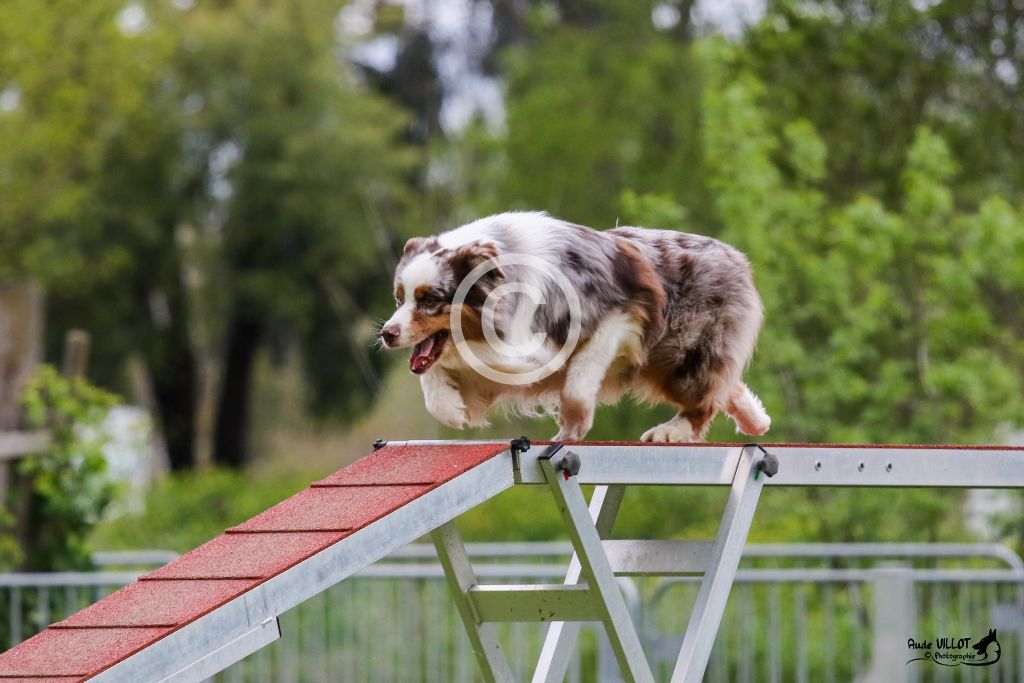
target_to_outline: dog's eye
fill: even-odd
[[[437,305],[441,303],[441,299],[437,295],[431,294],[426,294],[421,297],[419,301],[420,305],[427,307],[432,307]]]

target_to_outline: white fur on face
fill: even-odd
[[[396,343],[397,348],[412,345],[420,340],[413,340],[409,338],[409,329],[415,304],[407,302],[401,305],[391,317],[384,323],[383,327],[396,326],[399,328],[399,336]]]
[[[414,257],[398,276],[405,291],[405,303],[415,303],[414,295],[416,288],[423,285],[433,285],[439,283],[442,277],[441,271],[432,254],[424,252]]]
[[[441,276],[441,272],[434,258],[428,253],[422,253],[413,258],[409,263],[399,274],[399,280],[404,290],[404,299],[398,309],[384,325],[385,327],[394,325],[399,327],[399,336],[397,342],[398,347],[410,346],[423,340],[410,337],[410,325],[416,305],[415,296],[416,288],[422,285],[439,283]]]

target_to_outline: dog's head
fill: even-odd
[[[496,243],[486,240],[476,241],[450,248],[442,247],[436,237],[411,238],[406,244],[395,273],[394,294],[397,310],[381,328],[380,339],[387,348],[412,348],[409,367],[413,373],[422,374],[431,368],[444,351],[450,334],[453,301],[460,285],[475,268],[485,262],[494,260],[494,267],[475,280],[458,305],[462,306],[463,334],[472,339],[480,326],[481,308],[495,282],[505,277],[503,271],[495,264],[500,252]]]

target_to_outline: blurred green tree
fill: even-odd
[[[763,81],[771,96],[764,101],[767,116],[776,125],[799,118],[810,119],[828,146],[830,172],[824,183],[829,197],[851,198],[864,191],[876,195],[888,206],[895,206],[901,196],[904,161],[920,125],[928,125],[946,140],[963,171],[954,181],[961,201],[977,202],[992,193],[1020,199],[1024,170],[1019,161],[1024,149],[1024,114],[1021,76],[1024,71],[1024,14],[1018,4],[997,0],[949,0],[925,3],[891,0],[808,3],[797,0],[769,0],[766,16],[746,33],[740,61]]]
[[[898,211],[887,210],[880,199],[861,194],[848,203],[829,202],[825,192],[826,146],[807,120],[785,125],[780,136],[772,132],[763,102],[770,98],[764,86],[729,57],[737,52],[719,41],[706,43],[707,83],[704,98],[704,146],[708,181],[722,227],[720,236],[744,250],[753,262],[768,316],[750,381],[781,417],[772,427],[780,436],[802,440],[956,442],[990,439],[998,426],[1024,415],[1021,380],[1024,363],[1019,335],[1021,316],[1011,303],[1023,294],[1017,263],[1024,259],[1024,233],[1021,212],[997,196],[986,199],[976,211],[956,209],[952,184],[957,169],[946,143],[927,128],[918,129],[903,166]],[[991,268],[1000,263],[1009,269],[997,275]]]
[[[686,55],[687,81],[696,87],[642,90],[648,73],[611,78],[602,59],[619,49],[627,52],[630,36],[613,45],[600,28],[583,31],[557,24],[550,32],[534,31],[536,45],[511,53],[508,133],[496,158],[508,159],[500,193],[481,193],[483,205],[518,203],[607,226],[609,215],[622,215],[627,222],[715,234],[743,249],[750,257],[767,308],[767,320],[751,370],[750,382],[775,418],[771,435],[782,440],[943,443],[991,441],[1000,428],[1024,415],[1024,211],[997,194],[977,197],[976,177],[965,181],[947,143],[931,128],[919,124],[930,119],[914,105],[888,100],[893,116],[911,122],[907,143],[883,152],[879,140],[895,134],[879,109],[879,117],[847,118],[857,132],[818,129],[817,120],[828,118],[824,103],[788,111],[782,104],[803,93],[810,96],[815,84],[795,74],[781,88],[764,82],[746,44],[704,38],[693,44],[661,42],[662,49]],[[761,539],[876,540],[884,520],[884,537],[956,538],[959,497],[925,491],[866,496],[861,491],[790,492],[766,502],[772,524],[754,534]],[[678,494],[654,492],[645,497],[645,513],[624,518],[624,524],[645,533],[681,530],[670,527],[679,507]],[[593,438],[624,438],[641,432],[651,419],[647,411],[626,405],[600,411]],[[657,111],[680,117],[678,138],[647,137],[645,124]],[[877,183],[846,179],[845,165],[859,154],[875,155]],[[609,60],[622,74],[646,64],[648,44]],[[675,522],[689,531],[706,531],[710,513]],[[620,142],[635,144],[635,171],[627,157],[615,154]],[[730,439],[729,427],[719,419],[711,439]],[[832,135],[840,139],[839,156],[852,155],[840,165],[833,160]],[[651,162],[652,155],[677,162],[691,158],[694,164],[660,165]],[[584,113],[556,116],[577,100]],[[488,513],[510,523],[500,503]],[[873,138],[867,151],[850,139]],[[709,494],[696,507],[706,511],[715,496]],[[827,502],[830,515],[812,514]],[[486,158],[476,167],[494,169]],[[993,167],[990,179],[1005,178]],[[487,149],[472,138],[471,149]]]
[[[131,120],[149,107],[146,98],[155,60],[165,53],[153,35],[130,37],[118,28],[116,17],[123,4],[112,0],[98,0],[87,5],[63,0],[45,4],[24,0],[6,0],[0,30],[0,190],[0,280],[35,278],[73,288],[110,276],[124,266],[130,255],[119,242],[98,247],[105,217],[99,191],[108,149]]]
[[[699,80],[685,31],[659,30],[651,23],[649,3],[573,3],[556,3],[560,11],[539,7],[531,16],[532,36],[528,41],[507,50],[504,58],[507,82],[507,134],[503,151],[507,168],[498,198],[503,207],[542,208],[593,226],[610,227],[622,213],[617,201],[624,188],[639,188],[652,193],[672,193],[696,220],[705,218],[708,204],[697,176],[701,165],[698,131]]]
[[[374,392],[380,356],[369,352],[373,334],[367,316],[373,302],[387,301],[396,225],[403,216],[405,182],[415,160],[400,142],[408,122],[391,107],[359,86],[335,53],[333,22],[338,3],[297,1],[277,4],[240,0],[183,13],[176,63],[180,80],[176,94],[195,112],[185,113],[183,129],[196,172],[204,181],[204,191],[193,205],[196,232],[215,254],[209,282],[222,299],[224,372],[221,376],[214,449],[216,462],[237,467],[247,460],[248,397],[255,351],[273,340],[292,339],[300,343],[316,412],[348,416],[357,414]]]
[[[6,200],[0,212],[0,232],[11,247],[0,258],[0,273],[42,279],[48,286],[52,326],[87,325],[98,338],[95,368],[101,380],[113,383],[129,354],[139,354],[147,370],[173,468],[194,465],[201,396],[213,393],[213,459],[228,466],[243,465],[250,453],[246,440],[253,359],[258,349],[300,346],[310,384],[310,404],[316,411],[350,417],[364,409],[376,389],[380,355],[370,353],[372,326],[367,313],[387,298],[394,235],[408,214],[407,185],[415,160],[400,141],[408,122],[393,106],[366,91],[338,57],[333,25],[338,3],[231,1],[180,9],[158,2],[43,5],[19,0],[5,10],[0,86],[12,111],[0,113],[0,181]]]

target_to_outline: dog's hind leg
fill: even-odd
[[[591,429],[598,396],[607,371],[624,347],[634,343],[639,349],[640,328],[627,313],[617,313],[605,319],[584,346],[575,353],[568,363],[564,382],[560,393],[558,421],[560,429],[554,440],[582,440]]]
[[[708,405],[704,407],[681,408],[677,415],[668,421],[646,431],[641,437],[641,441],[648,442],[662,442],[687,443],[703,441],[715,414],[716,410]]]
[[[728,402],[725,407],[725,411],[734,421],[739,432],[753,436],[760,436],[767,432],[771,423],[771,419],[760,400],[742,381],[732,387]]]
[[[680,358],[671,358],[668,362],[656,363],[645,369],[647,381],[656,396],[679,407],[679,412],[670,420],[647,431],[641,436],[641,440],[651,442],[703,442],[714,416],[728,404],[731,389],[737,382],[741,374],[741,364],[728,354],[716,349],[713,336],[705,335],[696,346],[692,347]]]

